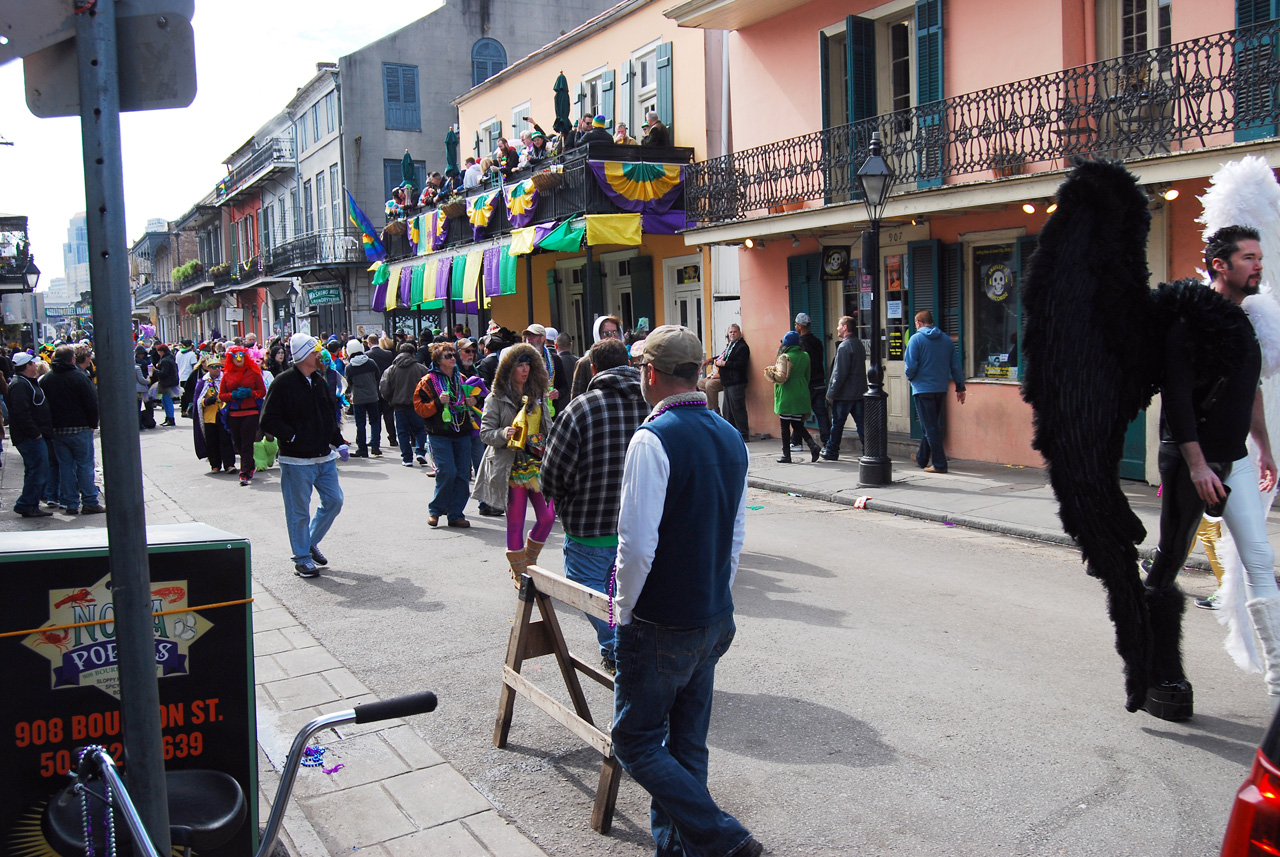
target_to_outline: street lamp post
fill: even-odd
[[[864,432],[866,440],[863,454],[859,462],[859,480],[862,485],[879,486],[890,484],[892,480],[892,464],[887,453],[887,395],[883,387],[884,371],[882,360],[879,269],[880,259],[879,243],[881,219],[895,178],[892,169],[882,156],[880,131],[873,131],[869,147],[869,156],[857,173],[858,185],[863,194],[870,225],[863,237],[863,270],[871,276],[871,328],[870,367],[868,373],[868,389],[864,397]]]
[[[33,348],[37,346],[37,332],[42,329],[38,326],[42,320],[38,319],[34,315],[37,305],[34,293],[39,281],[41,272],[34,262],[34,255],[29,255],[27,265],[23,273],[29,294],[20,295],[21,299],[28,302],[32,320],[29,325],[31,336],[31,344]]]

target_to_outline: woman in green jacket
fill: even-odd
[[[765,367],[764,373],[775,385],[775,412],[781,419],[783,453],[778,463],[791,463],[791,449],[792,435],[798,441],[803,441],[809,448],[812,461],[816,462],[821,449],[809,434],[804,424],[811,410],[811,402],[809,392],[809,357],[801,345],[798,333],[791,331],[782,339],[775,364]]]

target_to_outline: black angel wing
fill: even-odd
[[[1089,573],[1103,581],[1117,635],[1117,650],[1125,664],[1127,709],[1141,708],[1146,693],[1151,645],[1147,613],[1143,605],[1137,548],[1147,533],[1122,492],[1117,474],[1127,426],[1148,403],[1158,383],[1149,313],[1151,298],[1145,253],[1150,221],[1147,195],[1120,163],[1084,162],[1070,173],[1058,191],[1058,208],[1043,227],[1022,288],[1025,328],[1022,349],[1025,360],[1022,395],[1034,410],[1034,447],[1044,455],[1064,530],[1078,542]]]

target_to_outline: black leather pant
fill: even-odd
[[[1183,457],[1161,451],[1158,456],[1158,466],[1163,486],[1158,554],[1154,559],[1145,583],[1149,590],[1163,591],[1172,585],[1189,554],[1206,507],[1205,501],[1200,497],[1190,476],[1190,470]],[[1231,464],[1210,463],[1210,467],[1223,480],[1230,474]]]

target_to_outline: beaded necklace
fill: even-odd
[[[707,404],[706,395],[698,392],[690,392],[671,396],[659,403],[656,409],[646,418],[645,422],[651,422],[673,408],[699,406],[705,408]]]
[[[116,844],[112,803],[112,793],[109,781],[103,778],[103,799],[105,807],[102,818],[104,822],[105,832],[106,857],[116,857]],[[80,794],[86,857],[95,857],[92,822],[90,808],[90,793],[87,786],[81,784],[76,787]],[[99,745],[90,745],[80,749],[77,760],[77,771],[82,766],[85,756],[105,749]]]

